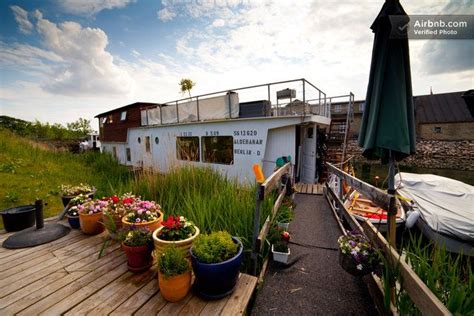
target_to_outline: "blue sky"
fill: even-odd
[[[373,37],[369,27],[384,1],[322,1],[260,1],[216,0],[212,1],[92,0],[59,0],[25,1],[2,0],[0,4],[0,113],[25,119],[64,123],[83,117],[91,119],[98,113],[137,101],[162,102],[181,98],[178,83],[181,78],[188,77],[198,82],[192,94],[203,93],[261,83],[304,77],[331,96],[354,92],[357,99],[364,99],[367,85]],[[428,94],[431,86],[435,93],[472,89],[474,77],[474,41],[431,41],[411,40],[410,45],[414,94]],[[422,1],[401,1],[409,14],[474,14],[474,5],[469,1]]]

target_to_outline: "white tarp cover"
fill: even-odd
[[[168,124],[177,123],[177,115],[176,106],[172,105],[168,105],[170,106],[163,106],[161,107],[162,123],[164,124]]]
[[[148,125],[147,114],[147,110],[141,110],[141,125],[144,126]]]
[[[149,109],[147,111],[148,125],[152,125],[159,124],[161,123],[160,118],[160,111],[159,107],[155,108]]]
[[[196,101],[188,101],[190,102],[180,103],[178,105],[179,122],[188,122],[197,121],[197,108]],[[201,107],[201,103],[200,101],[200,105]]]
[[[448,235],[454,236],[462,240],[474,242],[474,186],[469,185],[459,181],[435,175],[427,174],[398,173],[395,177],[396,188],[401,195],[414,201],[426,223],[435,231]]]

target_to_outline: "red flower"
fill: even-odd
[[[282,234],[283,241],[284,240],[288,242],[290,239],[290,234],[286,231],[285,230]]]
[[[133,203],[134,199],[132,198],[127,198],[123,200],[123,204],[129,204]]]
[[[166,221],[162,221],[161,224],[165,227],[170,230],[177,230],[181,229],[180,217],[179,216],[173,217],[175,216],[170,215],[167,219]]]
[[[114,196],[111,197],[113,198],[111,198],[114,204],[118,203],[120,200],[115,194]]]

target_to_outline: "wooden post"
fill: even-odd
[[[388,185],[388,189],[387,193],[390,195],[390,199],[388,211],[388,225],[387,236],[390,244],[396,251],[396,215],[397,211],[395,205],[395,186],[394,182],[395,170],[395,164],[393,155],[391,149],[389,152],[389,166]]]
[[[258,257],[257,240],[259,233],[260,218],[261,198],[261,186],[260,184],[257,188],[256,193],[256,204],[253,221],[253,227],[252,248],[252,252],[251,256],[252,264],[252,275],[256,276],[257,274]]]

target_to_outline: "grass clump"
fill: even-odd
[[[274,221],[277,223],[289,223],[293,220],[294,216],[294,211],[289,207],[285,205],[281,205],[275,217]]]
[[[189,262],[186,259],[185,254],[183,250],[174,246],[167,246],[158,256],[158,268],[161,273],[165,278],[169,278],[175,276],[180,275],[190,270]]]
[[[239,249],[238,245],[232,240],[232,236],[228,232],[220,231],[209,234],[204,234],[197,237],[193,244],[192,252],[197,258],[200,262],[205,263],[217,263],[225,261],[234,257],[237,253]]]

